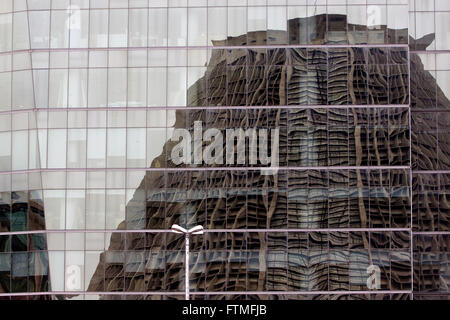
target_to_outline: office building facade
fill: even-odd
[[[206,232],[190,236],[189,281],[190,299],[449,299],[448,203],[450,72],[449,6],[445,0],[210,0],[50,0],[11,0],[0,3],[0,139],[2,147],[0,158],[0,299],[185,299],[185,237],[170,231],[173,223],[188,228],[201,224]]]

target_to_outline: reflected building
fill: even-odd
[[[3,193],[0,204],[1,212],[0,218],[1,228],[1,232],[16,232],[15,234],[7,235],[0,235],[1,252],[14,252],[9,261],[4,254],[2,257],[2,269],[0,273],[0,293],[17,292],[44,292],[49,291],[48,255],[46,242],[45,229],[45,221],[42,195],[35,191],[28,192],[19,192]],[[41,232],[33,234],[22,234],[19,232],[27,230],[40,230]],[[8,267],[15,271],[10,274]]]
[[[6,35],[0,46],[0,142],[9,150],[0,154],[0,299],[184,299],[184,238],[169,231],[173,223],[188,227],[200,224],[207,230],[204,235],[191,237],[190,281],[191,299],[449,299],[448,232],[449,123],[448,52],[450,42],[441,28],[450,9],[440,0],[431,9],[410,0],[409,7],[404,0],[369,6],[345,0],[332,5],[320,0],[314,5],[301,1],[263,1],[200,1],[196,4],[163,1],[71,1],[70,9],[64,4],[16,0],[0,5],[0,32]],[[179,142],[172,139],[176,129],[186,129],[194,138],[199,121],[204,130],[267,130],[267,152],[279,156],[276,168],[262,162],[252,162],[249,136],[242,164],[237,149],[223,154],[237,160],[230,164],[175,164],[173,153]],[[368,284],[368,268],[375,266],[380,275],[375,287]],[[433,15],[436,30],[420,26]],[[203,149],[210,145],[206,139],[199,144]]]
[[[214,49],[204,76],[188,89],[188,105],[193,107],[208,106],[199,110],[177,110],[175,128],[185,128],[193,132],[194,121],[202,121],[207,128],[280,128],[279,154],[281,169],[274,175],[262,175],[258,169],[200,170],[191,165],[190,171],[176,170],[170,156],[174,144],[166,143],[161,155],[154,160],[152,167],[166,166],[172,170],[164,172],[148,172],[129,204],[131,218],[124,221],[123,228],[168,229],[175,223],[191,227],[199,223],[212,232],[192,239],[191,288],[201,299],[230,298],[302,298],[288,292],[366,291],[366,266],[373,264],[382,266],[382,289],[396,291],[411,290],[410,232],[410,170],[399,167],[410,167],[410,154],[408,51],[406,47],[359,47],[329,48],[298,48]],[[183,286],[183,239],[176,235],[161,233],[151,235],[138,232],[133,234],[121,233],[113,234],[110,249],[103,253],[88,290],[96,291],[176,291]],[[271,34],[254,32],[248,35],[215,42],[217,46],[234,46],[245,45],[244,39],[251,39],[257,45],[270,38],[276,43],[276,37],[286,37],[286,33],[278,32]],[[366,298],[372,295],[341,295],[332,298]],[[140,251],[139,255],[127,260],[123,252]],[[213,108],[213,106],[248,106],[244,109]],[[296,19],[288,24],[298,26],[305,23],[304,19]],[[409,298],[407,293],[398,293],[391,298]],[[346,21],[341,16],[327,18]],[[338,169],[347,165],[356,169]],[[385,230],[369,232],[370,228]],[[331,297],[318,294],[316,298]],[[203,293],[226,292],[214,295]],[[162,297],[149,295],[149,299]],[[388,248],[399,249],[392,252]]]

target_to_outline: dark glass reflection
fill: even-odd
[[[214,49],[205,75],[188,89],[188,106],[265,106],[304,105],[370,105],[409,104],[409,74],[406,48],[367,48],[351,47],[347,48],[288,48],[266,49]]]
[[[148,172],[126,210],[132,213],[125,222],[129,228],[167,229],[175,223],[188,227],[200,224],[212,232],[191,239],[190,286],[200,300],[202,291],[296,291],[367,290],[366,269],[370,263],[378,264],[381,271],[381,290],[411,290],[410,232],[348,232],[345,228],[409,228],[411,203],[409,169],[339,169],[338,166],[410,166],[410,137],[409,108],[402,106],[409,104],[409,83],[408,50],[404,47],[373,47],[326,48],[214,48],[204,76],[188,89],[188,105],[202,109],[176,110],[175,128],[186,128],[193,135],[194,121],[202,121],[204,128],[280,128],[279,157],[281,170],[272,175],[262,175],[259,170],[182,170],[190,164],[174,165],[169,156],[174,144],[167,143],[162,153],[151,166],[166,164],[170,171]],[[170,233],[138,233],[113,233],[109,250],[104,253],[87,291],[117,290],[122,291],[182,291],[184,287],[183,238]],[[289,43],[297,44],[346,43],[346,32],[353,39],[348,43],[361,43],[380,38],[382,43],[407,43],[406,31],[373,30],[348,24],[344,15],[320,15],[306,19],[289,20]],[[226,45],[265,44],[267,32],[254,33],[226,39]],[[357,296],[368,299],[406,299],[408,295]],[[244,296],[212,295],[210,299],[246,298]],[[318,295],[313,298],[343,299],[355,297]],[[251,229],[280,229],[280,232],[258,232]],[[343,229],[343,231],[312,231],[327,228]],[[247,156],[242,166],[252,167]],[[283,166],[298,167],[296,170],[282,170]],[[139,218],[145,203],[145,218]],[[219,108],[224,106],[242,107],[233,109]],[[320,167],[316,169],[301,169],[301,167]],[[274,299],[287,297],[273,295]],[[299,232],[293,229],[312,230]]]

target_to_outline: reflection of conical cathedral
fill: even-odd
[[[228,298],[227,291],[239,292],[233,298],[271,298],[261,292],[286,291],[299,299],[301,291],[366,291],[367,265],[379,265],[381,270],[381,290],[411,290],[410,231],[410,135],[408,50],[405,46],[303,47],[223,49],[219,46],[277,44],[277,37],[287,37],[283,31],[256,32],[216,43],[204,76],[188,89],[188,110],[177,110],[175,127],[193,130],[194,121],[202,121],[205,128],[280,128],[279,150],[280,169],[275,175],[262,175],[257,166],[245,164],[242,169],[177,167],[169,159],[174,142],[167,142],[161,155],[153,161],[152,167],[168,167],[167,171],[149,171],[127,206],[127,217],[118,229],[136,229],[135,233],[112,233],[110,249],[101,255],[100,263],[90,283],[89,291],[107,291],[164,292],[183,291],[184,238],[168,233],[141,233],[138,229],[168,229],[174,223],[191,226],[201,224],[210,232],[191,239],[191,290],[198,293],[198,298]],[[331,22],[328,30],[314,29],[314,35],[305,31],[312,18],[320,22],[321,16],[289,21],[290,30],[298,28],[298,39],[309,36],[312,44],[339,43],[341,34],[333,31]],[[419,58],[413,54],[411,58],[411,86],[425,94],[415,96],[414,107],[427,104],[427,86],[436,83],[423,68]],[[407,31],[381,29],[369,33],[369,37],[379,37],[406,41]],[[426,137],[423,145],[413,144],[413,164],[436,160],[426,153]],[[338,31],[341,22],[346,24],[345,17],[328,15]],[[360,26],[349,25],[354,44],[358,42]],[[450,104],[439,88],[437,98],[444,104]],[[408,298],[407,294],[398,293],[391,298]],[[392,228],[392,231],[379,231],[375,228]],[[361,227],[363,231],[345,230]],[[427,119],[423,118],[422,126],[427,126]],[[217,296],[209,292],[224,292]]]

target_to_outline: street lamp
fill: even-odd
[[[184,234],[185,236],[185,296],[186,300],[189,300],[189,238],[191,234],[194,235],[200,235],[204,233],[204,231],[203,226],[199,225],[195,226],[188,230],[176,224],[173,224],[171,228],[172,232],[179,234]]]

